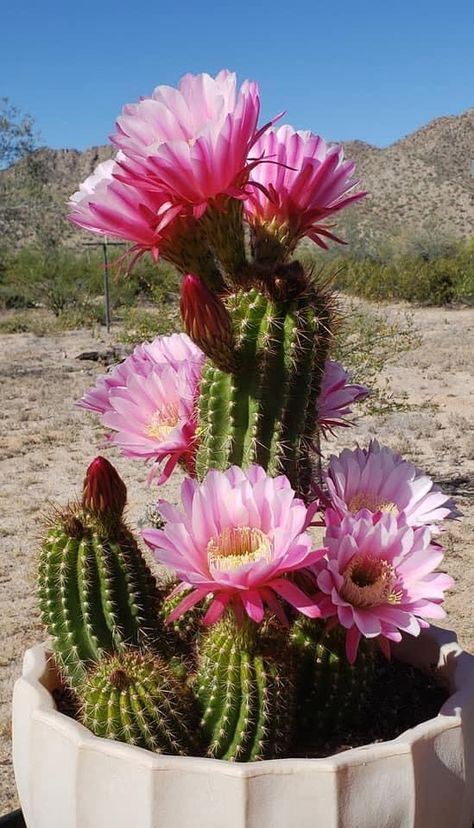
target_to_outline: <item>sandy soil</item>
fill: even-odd
[[[77,360],[79,353],[107,347],[111,337],[94,338],[90,332],[79,331],[56,336],[38,338],[30,333],[0,336],[2,405],[0,412],[2,435],[0,446],[1,471],[0,506],[1,518],[0,549],[0,815],[17,807],[11,760],[10,698],[13,682],[20,671],[23,650],[44,637],[37,615],[34,583],[38,528],[47,501],[65,501],[77,493],[87,462],[95,455],[101,436],[94,417],[71,406],[102,369],[96,362]],[[386,371],[396,394],[407,393],[411,410],[363,418],[355,429],[343,431],[340,439],[327,447],[332,451],[366,441],[372,435],[422,466],[454,496],[464,516],[445,537],[446,567],[458,584],[447,600],[448,617],[446,625],[456,628],[463,645],[474,652],[474,414],[474,315],[473,310],[420,309],[413,311],[415,328],[422,336],[422,346],[403,357],[401,364]],[[114,461],[130,487],[129,519],[133,523],[139,518],[151,496],[145,486],[146,471],[142,465],[114,457]],[[175,497],[180,478],[176,476],[166,491],[171,500]],[[387,313],[399,313],[399,308],[389,308]]]

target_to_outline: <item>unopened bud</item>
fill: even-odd
[[[127,491],[125,484],[112,464],[104,457],[98,456],[89,464],[84,481],[82,502],[84,507],[93,512],[101,514],[109,514],[120,518],[126,505]]]
[[[180,308],[185,330],[190,337],[215,364],[224,371],[231,372],[236,371],[236,358],[232,320],[228,311],[221,299],[209,290],[202,280],[194,274],[188,274],[182,279]]]

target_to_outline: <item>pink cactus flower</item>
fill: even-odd
[[[441,604],[444,599],[444,591],[452,587],[453,581],[449,575],[433,572],[443,559],[443,549],[437,544],[431,544],[431,533],[427,527],[415,528],[400,524],[393,514],[383,514],[377,521],[370,512],[364,510],[356,517],[347,514],[338,525],[329,526],[324,543],[328,550],[325,558],[316,564],[317,584],[323,595],[316,599],[325,618],[335,617],[346,630],[346,654],[351,664],[355,661],[361,636],[378,639],[383,651],[389,656],[389,641],[400,642],[403,632],[417,636],[421,628],[429,626],[426,618],[439,619],[446,616]]]
[[[117,121],[117,131],[110,139],[124,154],[119,161],[122,181],[144,190],[167,192],[174,204],[191,206],[197,219],[204,213],[210,200],[222,195],[238,198],[244,198],[244,186],[253,164],[246,159],[260,133],[257,129],[260,105],[257,83],[245,81],[237,94],[235,74],[223,69],[214,79],[207,74],[183,76],[177,88],[158,86],[150,97],[126,106]]]
[[[119,153],[116,159],[100,163],[92,174],[81,184],[80,188],[69,200],[70,211],[68,218],[74,223],[87,230],[103,235],[108,235],[134,243],[133,250],[139,254],[149,250],[156,261],[159,255],[160,246],[173,241],[174,237],[182,232],[185,220],[176,218],[181,210],[172,205],[167,195],[161,192],[138,189],[117,179],[117,175],[121,173],[119,163],[124,154]]]
[[[183,368],[177,371],[170,366],[153,366],[146,375],[130,374],[126,387],[115,387],[110,389],[108,400],[110,407],[102,417],[102,424],[113,431],[108,436],[110,444],[118,446],[123,455],[135,459],[154,460],[155,464],[150,476],[150,480],[158,476],[158,484],[166,482],[179,460],[186,464],[189,472],[194,473],[195,430],[196,426],[194,406],[196,388],[195,375]],[[161,472],[161,463],[167,461]]]
[[[285,125],[276,130],[272,129],[261,135],[252,150],[252,157],[268,159],[252,169],[250,181],[257,185],[249,189],[249,195],[245,205],[247,219],[251,225],[266,225],[269,231],[285,237],[287,246],[292,249],[305,235],[322,248],[327,248],[326,238],[339,241],[322,222],[350,204],[362,198],[366,192],[351,193],[357,182],[352,177],[355,167],[354,161],[343,161],[343,149],[339,146],[329,147],[322,138],[307,131],[295,131],[290,125]]]
[[[321,389],[317,404],[318,418],[319,425],[323,432],[332,432],[333,428],[351,425],[344,418],[352,413],[352,405],[356,402],[362,401],[370,394],[370,390],[362,385],[352,383],[350,373],[338,362],[334,360],[327,360],[322,378]]]
[[[88,390],[76,404],[79,407],[102,414],[113,409],[110,400],[110,393],[112,389],[120,387],[125,389],[131,376],[137,375],[146,376],[154,366],[171,366],[178,373],[182,370],[186,370],[186,376],[194,383],[193,394],[197,393],[202,368],[205,356],[186,334],[174,334],[167,336],[158,336],[151,343],[145,342],[137,346],[129,356],[106,374],[98,376],[95,387]]]
[[[413,526],[429,526],[432,532],[437,532],[437,521],[458,516],[453,503],[434,483],[430,477],[387,447],[381,445],[375,440],[371,440],[368,449],[358,448],[354,450],[344,449],[338,457],[333,455],[330,460],[327,475],[327,484],[332,508],[327,518],[336,521],[347,514],[359,515],[362,510],[367,510],[375,514],[388,512],[396,516],[400,524],[404,523]]]
[[[163,500],[157,505],[166,522],[164,530],[146,529],[142,534],[158,561],[174,569],[179,579],[193,588],[169,616],[170,621],[176,619],[206,596],[214,595],[204,619],[205,624],[212,624],[221,617],[227,606],[231,606],[239,620],[246,614],[257,623],[263,620],[266,606],[285,622],[285,617],[278,596],[309,617],[319,617],[320,613],[314,602],[286,576],[319,560],[324,553],[324,549],[314,550],[310,536],[305,531],[310,519],[309,511],[301,500],[297,499],[286,476],[270,478],[261,467],[253,466],[246,470],[233,466],[224,472],[210,470],[201,484],[187,478],[181,488],[182,511]]]

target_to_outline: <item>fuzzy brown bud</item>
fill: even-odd
[[[109,514],[120,518],[126,505],[127,491],[125,484],[112,464],[105,457],[99,456],[92,461],[87,470],[84,482],[82,503],[85,508],[93,512],[101,514]]]

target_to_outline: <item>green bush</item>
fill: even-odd
[[[417,246],[413,240],[409,246],[406,242],[399,251],[394,247],[378,254],[354,256],[348,255],[333,255],[323,266],[320,254],[306,251],[305,258],[312,262],[314,269],[332,276],[335,287],[346,293],[376,301],[393,301],[404,300],[414,303],[430,305],[443,305],[455,302],[474,302],[474,240],[435,246],[431,251],[420,242]]]

